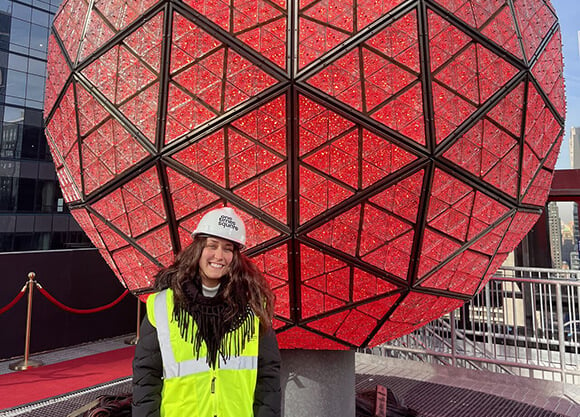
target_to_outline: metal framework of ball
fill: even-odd
[[[282,348],[339,349],[373,346],[405,334],[462,305],[481,288],[537,220],[546,201],[562,137],[565,108],[560,31],[555,12],[548,0],[426,1],[386,0],[236,0],[225,2],[210,0],[68,0],[62,4],[51,31],[45,105],[46,131],[63,193],[71,212],[122,282],[138,296],[150,289],[157,269],[171,263],[176,253],[191,242],[190,234],[204,212],[223,205],[234,207],[248,225],[248,255],[259,265],[277,296],[275,327]]]

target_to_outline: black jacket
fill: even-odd
[[[158,341],[156,329],[145,316],[141,326],[140,335],[133,362],[133,396],[132,417],[160,417],[160,410],[163,368],[161,354]],[[257,381],[254,398],[254,417],[281,417],[280,358],[280,354],[274,331],[270,328],[265,334],[261,334],[259,340],[259,347]]]

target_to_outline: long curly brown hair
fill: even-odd
[[[244,314],[248,304],[253,311],[259,318],[262,329],[266,329],[271,326],[274,312],[275,297],[266,279],[253,262],[241,253],[238,245],[234,244],[233,258],[229,268],[229,273],[222,279],[221,283],[224,287],[222,295],[227,305],[225,320]],[[207,235],[196,235],[192,243],[178,254],[173,264],[159,271],[156,276],[155,289],[159,291],[170,287],[174,293],[175,304],[184,308],[187,302],[184,290],[184,284],[190,280],[194,280],[201,289],[201,280],[199,270],[200,257],[207,241]],[[248,300],[245,305],[240,304],[240,300]]]

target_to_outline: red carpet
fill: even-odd
[[[132,372],[132,362],[135,346],[115,350],[31,369],[25,371],[11,372],[0,376],[0,409],[10,408],[64,394],[130,376]]]

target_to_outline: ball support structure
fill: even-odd
[[[563,133],[565,108],[560,31],[551,3],[535,0],[495,2],[396,1],[345,3],[340,7],[324,1],[294,2],[259,0],[228,5],[200,0],[127,2],[68,0],[61,5],[50,36],[45,111],[47,137],[65,199],[73,215],[124,285],[143,297],[151,288],[155,272],[191,241],[190,234],[205,211],[225,205],[234,207],[248,225],[248,254],[266,275],[277,297],[275,326],[281,348],[344,349],[372,346],[403,335],[464,304],[482,287],[538,219],[546,200]]]

